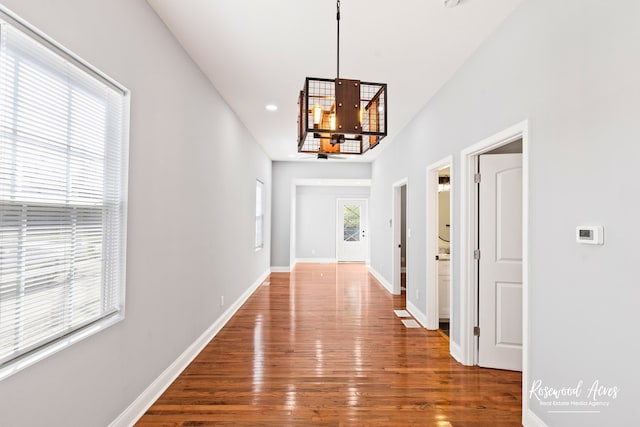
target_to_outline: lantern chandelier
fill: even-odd
[[[337,73],[335,79],[317,78],[306,77],[304,87],[299,96],[298,141],[298,152],[309,153],[317,153],[319,158],[325,158],[331,154],[362,154],[378,145],[387,134],[387,85],[383,83],[373,83],[340,78],[339,68],[340,62],[340,0],[337,0]]]

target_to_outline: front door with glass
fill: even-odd
[[[361,199],[345,200],[339,199],[337,205],[337,231],[336,238],[337,242],[336,253],[337,262],[363,262],[367,260],[368,249],[367,230],[367,199]]]

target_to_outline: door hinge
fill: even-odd
[[[481,174],[479,173],[475,173],[474,176],[474,183],[476,183],[476,184],[481,182]]]
[[[480,260],[480,258],[481,254],[479,249],[475,249],[477,250],[474,250],[473,255],[474,260]]]
[[[480,328],[479,326],[475,326],[473,330],[474,336],[475,336],[479,337],[480,335]]]

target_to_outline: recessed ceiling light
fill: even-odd
[[[273,104],[269,104],[265,106],[265,109],[269,111],[277,111],[278,109],[277,105]]]
[[[460,2],[460,0],[444,0],[444,6],[447,7],[452,8],[458,6]]]

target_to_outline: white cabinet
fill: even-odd
[[[438,262],[438,291],[439,313],[439,320],[449,320],[450,316],[449,308],[450,306],[450,259],[440,259]]]

